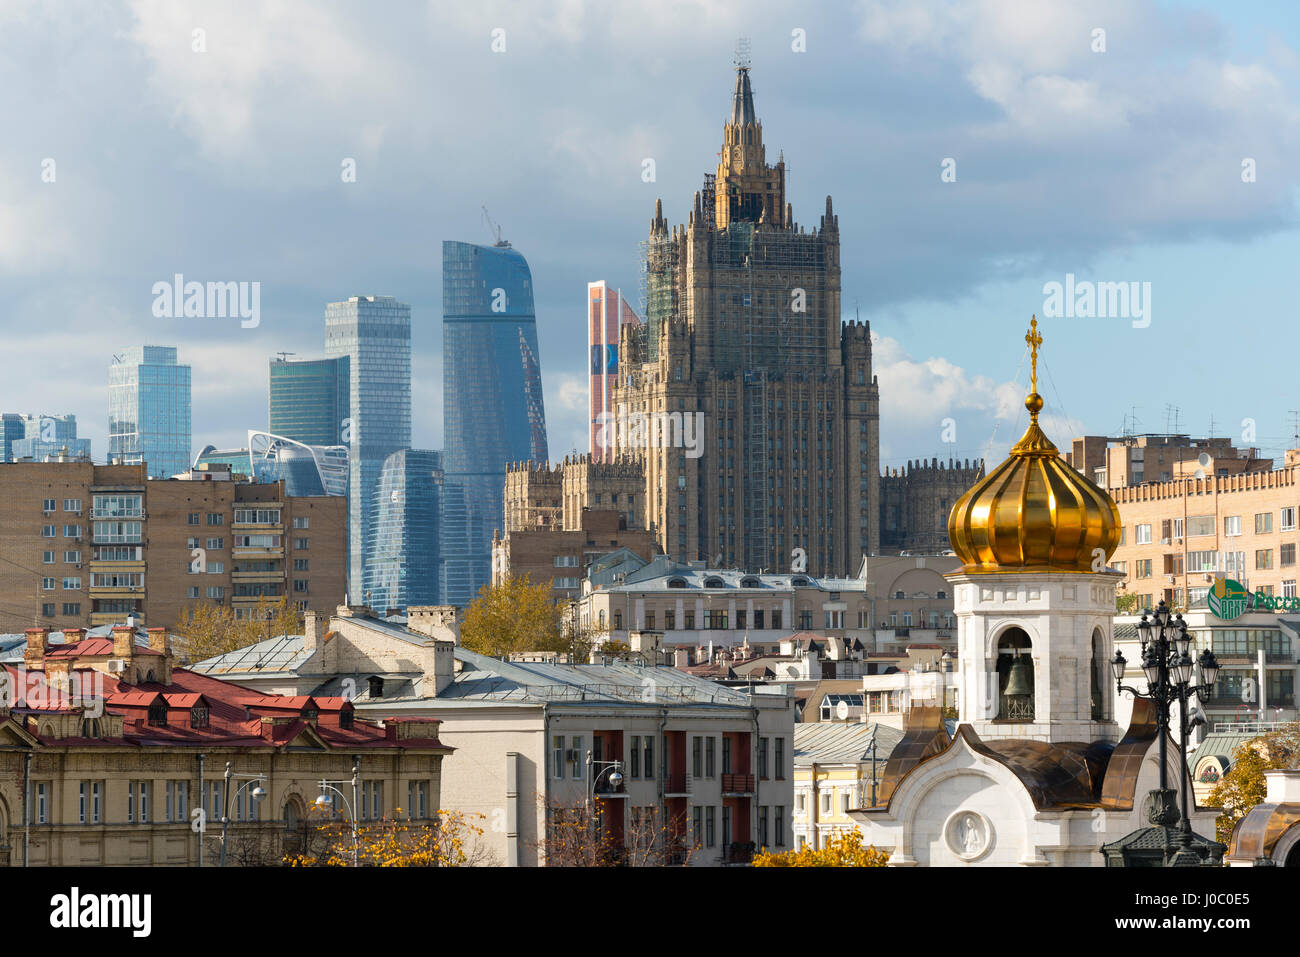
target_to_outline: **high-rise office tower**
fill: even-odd
[[[611,290],[604,281],[588,283],[588,317],[590,368],[589,408],[590,412],[590,457],[593,462],[613,462],[615,449],[611,439],[615,437],[617,410],[611,407],[610,397],[618,372],[618,345],[621,327],[625,325],[636,325],[640,321],[620,290]]]
[[[109,401],[109,460],[127,464],[146,463],[149,478],[166,478],[186,471],[191,463],[191,370],[189,365],[178,364],[176,347],[140,346],[129,348],[115,358],[110,368]]]
[[[439,527],[443,456],[440,451],[406,449],[392,454],[385,461],[376,484],[373,504],[371,548],[365,566],[364,580],[366,603],[381,613],[389,609],[404,609],[412,605],[441,605],[440,590]]]
[[[444,376],[444,417],[447,494],[444,507],[444,535],[441,543],[445,602],[462,606],[473,600],[481,586],[489,582],[493,533],[503,527],[503,495],[507,463],[526,460],[547,461],[548,453],[531,277],[525,258],[503,241],[488,247],[446,240],[443,244]]]
[[[271,359],[269,367],[269,387],[268,432],[309,445],[332,446],[343,444],[344,421],[350,415],[350,363],[348,354],[333,357],[309,360],[288,360],[284,357]]]
[[[67,455],[71,457],[89,459],[91,455],[91,440],[77,438],[76,415],[19,415],[22,428],[21,435],[12,441],[6,461],[28,460],[40,462],[51,456]]]
[[[25,416],[15,413],[2,413],[0,417],[0,440],[3,444],[3,457],[2,461],[7,462],[12,460],[12,442],[17,439],[25,438]]]
[[[410,307],[390,297],[358,296],[326,305],[326,354],[347,358],[350,367],[348,413],[342,440],[349,449],[348,511],[349,533],[349,600],[355,603],[363,602],[363,566],[370,539],[371,504],[374,486],[387,456],[411,445]]]
[[[619,453],[636,452],[644,464],[648,527],[657,528],[664,550],[678,560],[703,560],[753,570],[806,570],[811,576],[855,573],[861,556],[876,551],[878,539],[878,390],[873,373],[867,324],[841,321],[839,226],[828,195],[824,214],[813,230],[796,224],[786,196],[784,160],[768,165],[746,62],[739,66],[718,164],[695,195],[686,226],[669,226],[657,201],[646,250],[646,322],[621,328],[619,375],[610,399],[632,417],[620,434]]]

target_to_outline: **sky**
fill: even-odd
[[[413,444],[442,447],[441,241],[492,242],[483,207],[532,268],[551,458],[587,449],[585,284],[601,278],[639,297],[639,252],[658,198],[670,222],[684,222],[704,173],[715,166],[731,95],[737,37],[749,37],[755,100],[770,163],[783,151],[796,221],[814,226],[830,194],[840,221],[844,317],[870,321],[881,397],[881,465],[893,468],[917,458],[1000,458],[1023,431],[1029,370],[1024,337],[1031,313],[1041,318],[1043,425],[1063,450],[1073,435],[1174,431],[1231,436],[1272,456],[1298,443],[1294,275],[1300,256],[1300,15],[1285,2],[832,2],[815,6],[769,2],[343,2],[279,0],[209,4],[154,0],[98,4],[0,1],[0,326],[6,360],[0,410],[75,415],[98,460],[107,452],[107,380],[112,355],[133,344],[175,345],[193,369],[193,448],[243,446],[248,429],[266,427],[267,360],[277,352],[322,355],[324,304],[354,295],[392,295],[412,306]],[[261,283],[261,322],[154,316],[154,283],[186,280]],[[1048,315],[1047,283],[1137,283],[1146,316]]]

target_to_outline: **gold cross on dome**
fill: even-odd
[[[1031,351],[1031,391],[1037,393],[1037,362],[1038,348],[1042,345],[1043,340],[1037,329],[1036,316],[1031,316],[1031,329],[1024,338]]]

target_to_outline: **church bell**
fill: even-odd
[[[1027,697],[1033,695],[1033,689],[1029,675],[1030,664],[1026,655],[1015,655],[1010,670],[1007,685],[1002,695],[1009,697]]]

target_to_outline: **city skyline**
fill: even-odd
[[[1008,23],[995,10],[925,34],[888,4],[870,5],[844,29],[841,19],[718,6],[705,30],[687,30],[676,12],[663,25],[626,34],[630,11],[610,9],[614,41],[598,55],[630,64],[616,72],[585,63],[609,81],[585,86],[547,57],[591,38],[594,17],[560,28],[525,10],[502,14],[506,51],[492,53],[490,29],[445,13],[413,24],[413,8],[396,7],[390,25],[358,24],[346,8],[324,7],[302,14],[329,49],[351,50],[330,68],[353,78],[380,48],[392,58],[338,105],[346,122],[326,125],[321,92],[285,92],[277,77],[313,77],[329,57],[294,55],[256,64],[221,42],[234,24],[213,13],[202,55],[184,42],[193,27],[183,9],[144,16],[145,6],[109,8],[84,27],[50,24],[71,43],[79,30],[119,29],[142,57],[84,104],[61,94],[0,150],[9,182],[33,182],[5,207],[31,224],[41,242],[0,251],[16,355],[32,368],[57,355],[52,373],[11,387],[6,408],[56,408],[77,414],[95,451],[108,449],[95,415],[106,399],[92,371],[119,338],[176,343],[195,365],[194,433],[220,446],[237,444],[264,398],[261,363],[280,349],[312,353],[320,305],[364,288],[413,305],[414,446],[440,449],[439,274],[428,265],[439,238],[471,235],[485,203],[517,247],[531,250],[554,458],[587,445],[587,363],[569,347],[586,319],[573,304],[593,274],[632,295],[638,284],[636,246],[654,197],[687,194],[728,105],[717,92],[736,35],[752,36],[757,101],[770,138],[790,148],[819,129],[834,130],[823,148],[802,150],[789,187],[795,208],[812,208],[829,191],[846,219],[843,314],[871,320],[881,387],[883,468],[913,459],[995,457],[1023,425],[1015,365],[989,349],[983,329],[1017,327],[1044,308],[1048,282],[1151,282],[1153,324],[1144,330],[1123,319],[1047,318],[1065,356],[1142,355],[1155,350],[1159,330],[1176,331],[1185,376],[1223,377],[1207,348],[1223,315],[1244,310],[1270,335],[1283,328],[1269,303],[1284,301],[1286,266],[1298,250],[1293,179],[1281,159],[1294,149],[1297,25],[1284,17],[1249,16],[1221,3],[1114,6]],[[1272,401],[1269,382],[1286,374],[1284,356],[1257,355],[1251,377],[1232,375],[1230,391],[1090,383],[1086,361],[1048,363],[1049,389],[1096,401],[1056,404],[1055,434],[1115,434],[1136,413],[1136,431],[1210,433],[1235,437],[1252,418],[1266,453],[1293,443],[1289,404]],[[411,121],[405,73],[419,68],[401,33],[434,34],[450,68],[468,69],[495,112],[478,114],[484,99],[436,103],[466,134],[457,151],[429,163],[430,120]],[[159,318],[149,313],[151,286],[178,273],[206,281],[263,282],[261,322]],[[100,129],[88,106],[138,138],[161,136],[175,162],[95,161],[73,130]],[[131,196],[158,212],[164,245],[145,234],[115,205]],[[523,82],[560,107],[521,113],[506,94]],[[18,93],[46,75],[43,63],[16,52]],[[576,148],[597,116],[610,148],[589,156]],[[638,98],[642,111],[612,109],[641,84],[682,95]],[[255,18],[237,28],[268,43],[278,36],[274,21]],[[1184,82],[1157,84],[1143,59],[1159,59]],[[1091,34],[1097,18],[1108,21],[1107,51],[1093,52]],[[122,53],[98,49],[83,68],[103,71]],[[1085,209],[1069,205],[1081,183],[1100,198]],[[184,230],[181,215],[212,219],[214,230]],[[159,129],[159,98],[180,118]],[[1256,161],[1257,181],[1242,182],[1242,158]],[[57,179],[40,182],[43,159],[57,163]],[[919,76],[906,65],[919,52],[931,66]],[[851,85],[836,83],[848,60],[858,69]],[[955,182],[942,182],[944,158],[956,159]],[[355,183],[340,179],[340,163],[355,161]],[[106,243],[106,223],[121,224],[120,242]],[[956,442],[943,441],[943,419],[955,420]],[[687,211],[675,200],[664,215],[679,223]],[[259,240],[234,244],[236,223]],[[219,87],[212,71],[230,73],[232,89]],[[793,30],[805,31],[804,53],[794,51]],[[1058,116],[1046,108],[1069,93]],[[278,166],[278,147],[297,169]],[[504,132],[518,148],[497,149]],[[309,145],[289,148],[287,132]]]

